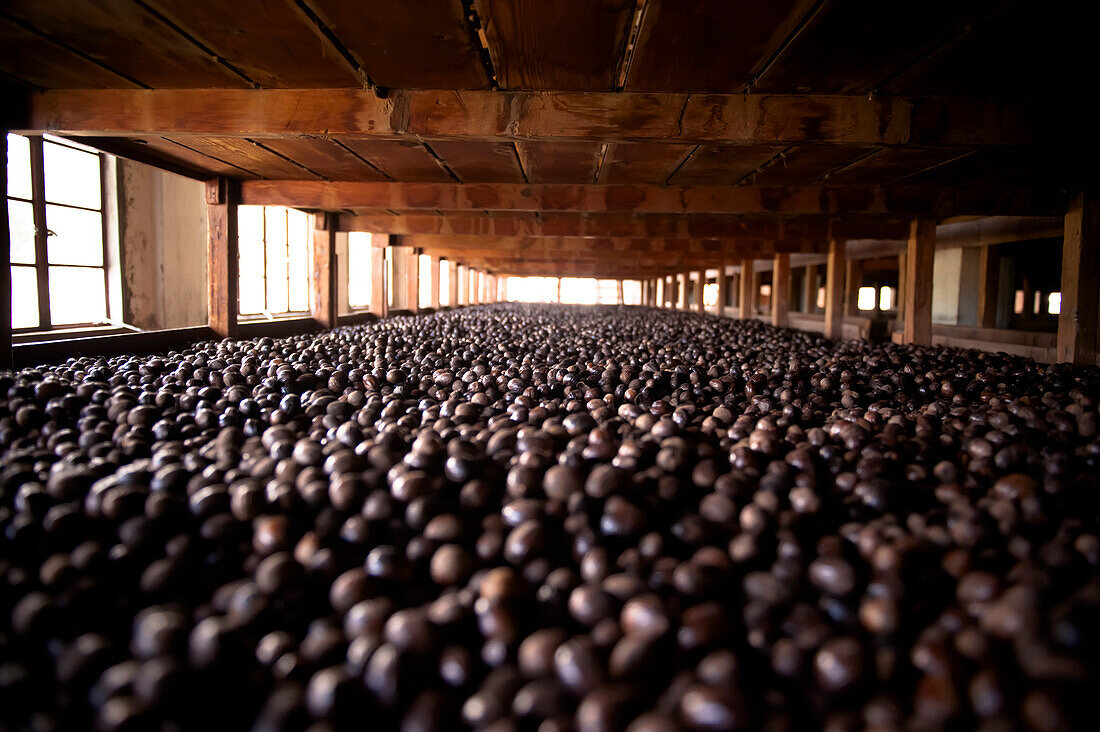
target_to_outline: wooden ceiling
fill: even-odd
[[[11,106],[9,128],[79,136],[86,144],[200,179],[223,175],[242,180],[248,200],[340,212],[346,225],[413,237],[429,251],[452,251],[450,236],[487,236],[505,256],[469,260],[499,271],[529,258],[517,243],[536,237],[722,239],[750,253],[774,241],[811,251],[829,236],[901,237],[911,216],[1050,214],[1062,207],[1066,191],[1090,182],[1098,158],[1082,107],[1081,71],[1095,65],[1077,2],[929,0],[916,4],[855,0],[235,0],[7,0],[0,5],[0,71],[22,104]],[[613,269],[600,261],[563,250],[562,256],[595,273]],[[616,255],[615,272],[644,266],[627,253]],[[674,267],[670,249],[653,258]]]

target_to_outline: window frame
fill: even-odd
[[[60,138],[42,135],[18,135],[28,140],[31,183],[31,199],[16,196],[7,191],[6,200],[8,210],[12,201],[31,204],[33,218],[35,263],[29,264],[8,262],[9,269],[20,267],[34,269],[37,289],[38,325],[10,329],[13,335],[99,328],[111,325],[112,319],[108,264],[110,260],[107,214],[107,174],[106,155]],[[45,190],[44,155],[46,144],[52,144],[97,157],[99,167],[99,195],[100,207],[96,209],[77,205],[46,201]],[[52,323],[49,293],[49,270],[51,266],[101,270],[104,282],[104,320],[59,324]],[[99,214],[102,246],[101,265],[65,264],[51,264],[48,259],[48,240],[49,232],[46,216],[47,205]],[[5,176],[9,162],[5,159]]]
[[[311,310],[308,303],[310,282],[312,277],[312,261],[309,237],[312,233],[312,227],[307,231],[306,250],[306,285],[307,307],[302,310],[290,309],[291,294],[293,286],[293,280],[291,276],[291,232],[289,215],[291,211],[305,213],[292,206],[253,205],[261,210],[260,216],[262,235],[260,240],[262,257],[261,276],[260,280],[264,307],[259,313],[245,313],[241,311],[240,299],[238,295],[237,312],[238,322],[248,323],[298,319],[310,315]],[[286,221],[286,256],[287,310],[274,312],[269,309],[268,274],[267,209],[283,209],[283,215]],[[243,270],[240,265],[241,249],[241,238],[238,230],[238,294],[243,274]]]

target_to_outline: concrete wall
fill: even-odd
[[[933,269],[932,318],[933,323],[948,324],[957,324],[959,312],[959,298],[962,267],[962,249],[936,250]]]
[[[162,329],[201,325],[207,322],[206,302],[207,278],[206,263],[207,219],[203,183],[125,160],[118,160],[116,182],[119,206],[118,231],[120,250],[121,283],[125,304],[123,315],[125,323],[144,329]]]

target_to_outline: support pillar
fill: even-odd
[[[429,273],[430,281],[430,307],[434,310],[440,309],[440,291],[441,285],[440,276],[441,262],[439,257],[434,255],[430,257],[430,269]]]
[[[388,316],[388,299],[385,254],[388,245],[389,237],[385,235],[371,235],[371,266],[370,270],[371,282],[371,301],[370,312],[380,319]]]
[[[1100,207],[1095,196],[1080,193],[1072,198],[1065,217],[1061,283],[1061,302],[1058,324],[1056,360],[1081,365],[1094,363],[1096,358],[1098,313],[1098,293],[1100,289],[1100,255],[1097,250],[1100,245]]]
[[[448,281],[449,296],[448,301],[449,307],[454,308],[458,306],[459,302],[459,268],[457,264],[454,260],[448,260],[449,282]]]
[[[223,177],[206,183],[206,198],[208,217],[208,325],[220,337],[236,338],[238,331],[239,295],[238,205],[239,201],[239,182]]]
[[[858,292],[862,282],[862,262],[859,260],[847,260],[845,282],[845,306],[844,311],[846,316],[853,316],[858,315]]]
[[[696,271],[696,279],[694,287],[694,309],[700,313],[704,312],[703,293],[706,279],[705,270]]]
[[[561,303],[561,287],[562,277],[558,277],[556,285],[556,295],[555,302],[559,304]]]
[[[903,327],[904,319],[906,294],[907,290],[906,285],[906,255],[904,251],[898,254],[898,286],[896,302],[897,317],[896,322]]]
[[[935,222],[927,219],[918,219],[911,222],[906,254],[903,342],[918,345],[932,345],[932,324],[931,320],[932,306],[933,269],[935,251],[936,235]]]
[[[978,270],[979,283],[977,325],[982,328],[996,328],[1000,267],[1000,251],[994,246],[983,246],[980,250],[980,254]]]
[[[419,312],[419,281],[420,277],[419,268],[419,254],[417,249],[410,247],[406,253],[405,268],[406,309],[414,313]]]
[[[772,285],[772,298],[771,315],[772,325],[779,327],[789,327],[790,285],[791,276],[790,269],[790,253],[784,252],[774,254]]]
[[[739,316],[742,320],[752,318],[754,309],[755,295],[753,286],[755,281],[753,273],[753,260],[749,259],[744,259],[741,263],[739,303]]]
[[[817,289],[817,266],[806,266],[803,281],[803,305],[802,312],[807,313],[814,313],[816,309]]]
[[[718,317],[724,317],[728,298],[729,286],[726,273],[726,263],[724,259],[718,264],[717,276],[718,292],[715,312]]]
[[[826,268],[826,290],[824,334],[826,338],[835,339],[842,337],[844,280],[846,245],[846,241],[838,239],[830,239],[829,244]]]
[[[337,226],[336,215],[329,213],[318,213],[313,216],[314,227],[312,239],[312,276],[310,284],[310,304],[311,316],[322,328],[331,329],[337,325],[338,303],[337,284],[336,247],[335,243]]]
[[[11,267],[6,266],[0,276],[0,369],[11,369],[13,364],[12,332]],[[10,262],[11,245],[10,238],[7,190],[7,175],[0,182],[0,198],[3,208],[0,213],[0,256],[4,257],[4,261]],[[7,161],[7,150],[6,133],[0,130],[0,159]]]

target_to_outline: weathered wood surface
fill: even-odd
[[[1056,358],[1059,362],[1069,362],[1081,365],[1094,363],[1096,359],[1098,315],[1098,303],[1100,299],[1100,207],[1094,194],[1077,194],[1072,200],[1065,216],[1065,232],[1062,257],[1061,306],[1058,322]]]
[[[772,280],[771,315],[772,326],[781,327],[787,327],[789,323],[789,318],[791,287],[790,253],[777,253],[774,258]]]
[[[920,345],[932,345],[932,295],[936,232],[934,223],[925,219],[918,219],[913,221],[905,255],[905,264],[903,337],[905,343]]]
[[[839,239],[831,239],[829,245],[826,267],[826,280],[825,315],[824,334],[826,338],[834,339],[842,337],[842,329],[844,314],[843,305],[846,241]]]
[[[238,184],[230,179],[222,178],[206,183],[206,199],[208,218],[207,268],[208,274],[208,325],[219,337],[236,337],[238,332],[239,297],[239,266],[237,206],[239,202]]]
[[[312,259],[310,286],[310,308],[313,319],[323,328],[336,327],[338,314],[336,251],[335,244],[336,230],[334,216],[330,214],[321,214],[314,217],[314,226],[311,251]]]

